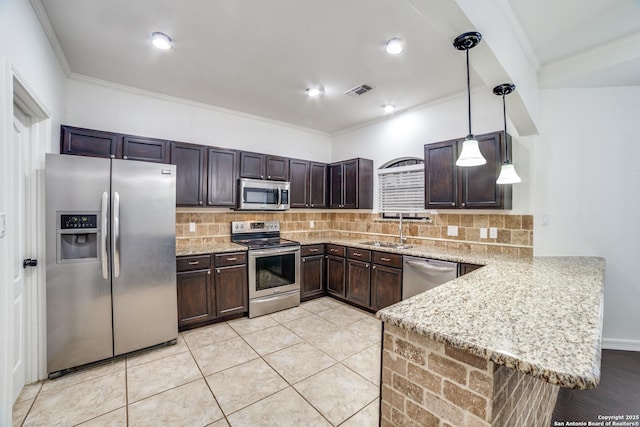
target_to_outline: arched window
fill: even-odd
[[[428,218],[428,212],[425,208],[424,197],[424,163],[423,159],[417,158],[399,158],[386,163],[378,169],[379,197],[379,209],[384,217],[397,217],[399,213],[403,213],[403,217],[416,218]]]

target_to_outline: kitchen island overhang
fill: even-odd
[[[586,389],[596,387],[599,381],[603,309],[604,259],[595,257],[536,257],[528,259],[500,259],[495,257],[485,267],[432,290],[379,311],[376,316],[384,322],[381,391],[382,426],[432,416],[455,425],[497,426],[502,425],[543,425],[550,420],[559,387]]]

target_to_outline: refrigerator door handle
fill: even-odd
[[[113,264],[113,272],[114,278],[118,278],[120,274],[120,249],[119,245],[120,241],[120,197],[118,192],[116,191],[113,196],[113,212],[112,235]]]
[[[109,269],[107,246],[108,232],[108,208],[109,196],[106,191],[102,193],[101,208],[101,235],[100,244],[102,267],[102,275],[104,279],[108,279]]]

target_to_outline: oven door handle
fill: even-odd
[[[291,247],[273,248],[261,250],[249,250],[248,253],[251,258],[254,258],[262,256],[280,255],[287,254],[295,254],[300,252],[300,247],[296,245],[295,247]]]

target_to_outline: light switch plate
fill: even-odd
[[[189,225],[189,232],[195,232],[196,230],[196,224],[194,222],[190,222]]]
[[[488,231],[487,228],[480,228],[480,238],[483,239],[487,239],[488,235]]]
[[[489,237],[493,239],[497,238],[498,236],[497,228],[495,227],[490,227],[489,230]]]
[[[447,235],[450,236],[458,236],[458,226],[453,225],[447,227]]]
[[[0,212],[0,238],[4,237],[6,234],[7,229],[6,222],[6,215],[4,212]]]

